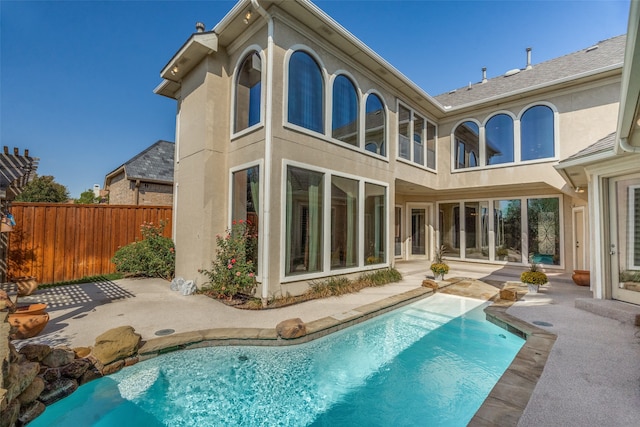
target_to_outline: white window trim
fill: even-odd
[[[266,64],[266,59],[264,49],[260,46],[256,44],[253,44],[244,49],[236,62],[233,72],[231,96],[231,102],[232,110],[230,116],[230,139],[233,141],[249,133],[251,133],[263,127],[264,127],[266,100],[266,94],[265,75],[264,68]],[[247,57],[252,52],[256,52],[260,57],[262,70],[261,71],[261,84],[260,107],[260,119],[257,123],[238,132],[235,132],[236,106],[236,86],[239,68]]]
[[[629,185],[628,190],[628,220],[629,228],[628,226],[627,245],[627,265],[628,269],[633,270],[640,270],[640,264],[636,265],[634,262],[634,250],[635,242],[633,239],[633,232],[635,229],[635,213],[634,208],[635,200],[636,196],[635,191],[640,189],[640,185]]]
[[[353,148],[364,149],[362,129],[361,112],[363,109],[363,96],[358,83],[354,76],[346,70],[340,69],[331,74],[329,78],[329,89],[325,114],[328,119],[326,125],[326,136],[334,143],[349,146]],[[357,102],[357,111],[356,115],[358,123],[358,127],[357,131],[358,137],[356,146],[344,142],[333,137],[333,88],[335,81],[339,76],[343,76],[350,80],[356,92]]]
[[[388,107],[384,97],[380,92],[374,89],[371,89],[363,94],[361,102],[362,107],[360,112],[361,116],[360,118],[362,139],[362,149],[364,150],[365,154],[388,161],[390,149],[389,139],[390,141],[389,122],[389,116],[390,116]],[[384,128],[385,132],[384,136],[385,152],[385,156],[366,150],[367,139],[366,141],[366,104],[370,95],[376,95],[381,102],[384,116]]]
[[[326,277],[336,276],[390,267],[390,251],[392,247],[389,241],[389,183],[354,175],[291,160],[282,159],[281,179],[280,252],[280,283],[288,283],[306,281]],[[307,170],[313,172],[323,173],[323,184],[324,188],[323,199],[323,271],[304,274],[298,274],[291,276],[287,276],[285,263],[286,257],[286,190],[287,170],[289,166]],[[330,192],[332,175],[354,180],[359,182],[358,243],[358,263],[356,267],[333,270],[330,267],[330,243],[331,217]],[[374,184],[385,188],[385,196],[386,210],[385,214],[386,234],[386,245],[385,249],[386,259],[384,263],[369,265],[365,265],[364,252],[364,195],[365,183]]]
[[[264,159],[260,159],[229,168],[228,187],[229,188],[228,195],[227,224],[228,229],[232,228],[233,214],[233,174],[253,167],[258,166],[259,170],[259,198],[258,198],[260,206],[258,214],[259,221],[258,242],[258,270],[256,273],[256,281],[261,282],[262,280],[262,272],[264,267],[263,256],[263,234],[260,230],[264,230],[265,224],[262,222],[264,217],[263,213],[264,205],[264,194],[265,190],[264,185]]]
[[[399,99],[397,99],[396,106],[396,114],[397,118],[396,123],[396,128],[393,130],[396,136],[397,145],[395,151],[396,160],[402,163],[408,164],[429,172],[437,172],[438,158],[438,145],[437,141],[438,135],[438,126],[436,121],[432,120],[426,115],[418,111]],[[410,115],[409,126],[411,136],[409,139],[409,159],[406,159],[400,156],[399,124],[399,110],[400,106],[408,110]],[[423,130],[423,139],[422,143],[424,155],[424,164],[416,163],[414,160],[414,141],[413,137],[414,123],[414,118],[416,115],[423,119],[424,123]],[[431,168],[427,166],[428,157],[427,152],[427,123],[431,123],[435,128],[435,145],[434,149],[435,163],[435,168]]]
[[[529,104],[522,108],[517,117],[518,128],[516,134],[515,123],[514,124],[514,132],[518,141],[513,141],[518,145],[519,157],[514,158],[518,164],[526,164],[556,161],[560,159],[560,153],[559,155],[560,145],[559,113],[555,105],[545,101],[537,101]],[[538,159],[525,161],[521,160],[521,121],[522,117],[526,111],[535,106],[545,106],[550,108],[553,114],[554,128],[554,156],[542,159]]]
[[[457,173],[467,171],[475,171],[483,168],[479,165],[474,167],[456,168],[457,163],[456,159],[457,155],[457,144],[455,135],[455,131],[458,127],[464,123],[469,122],[473,122],[478,126],[479,132],[479,151],[483,144],[482,136],[483,130],[483,126],[481,122],[475,119],[471,118],[466,118],[468,119],[463,119],[457,122],[452,128],[450,136],[451,143],[450,164],[450,173]]]
[[[480,163],[483,167],[490,168],[503,165],[508,165],[512,166],[519,157],[516,157],[516,130],[515,132],[516,122],[518,120],[516,115],[510,111],[506,110],[498,110],[500,111],[493,112],[488,116],[485,119],[480,127],[482,136],[481,137],[481,142],[485,140],[485,143],[481,143],[481,156]],[[503,114],[508,116],[511,118],[513,126],[513,154],[514,162],[507,162],[494,165],[488,165],[486,157],[486,126],[489,121],[493,118],[497,116]]]

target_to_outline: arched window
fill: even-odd
[[[236,77],[235,100],[235,113],[234,132],[238,132],[250,127],[260,122],[261,108],[261,60],[259,54],[254,51],[246,56],[238,70]]]
[[[456,157],[455,160],[455,169],[459,169],[471,167],[469,156],[471,152],[475,153],[479,151],[479,127],[475,122],[467,121],[457,126],[454,132],[455,148]],[[474,159],[475,166],[477,166],[477,162],[474,155]]]
[[[488,121],[485,126],[485,141],[486,165],[492,165],[506,163],[510,163],[514,161],[514,129],[513,120],[508,114],[497,114]]]
[[[320,67],[310,55],[302,51],[296,51],[291,56],[289,62],[288,87],[288,122],[320,133],[324,133],[324,117],[323,113],[324,99],[324,89],[322,73]]]
[[[474,167],[478,166],[476,153],[473,151],[472,150],[469,154],[469,158],[468,165],[470,167]]]
[[[380,98],[374,94],[369,94],[366,101],[365,108],[365,149],[383,156],[386,156],[386,123],[384,107]]]
[[[340,75],[335,78],[333,85],[332,128],[332,137],[339,140],[355,146],[359,146],[359,139],[358,134],[359,130],[358,111],[358,96],[355,86],[349,78],[343,75]]]
[[[551,158],[555,156],[554,141],[554,113],[550,107],[542,105],[538,105],[530,108],[525,111],[520,120],[521,128],[521,160],[525,161],[538,159]]]

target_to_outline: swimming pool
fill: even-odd
[[[467,424],[523,344],[523,340],[484,320],[485,302],[437,293],[431,297],[317,340],[301,345],[282,347],[210,347],[166,354],[127,368],[115,374],[84,385],[69,397],[52,405],[31,426],[119,426],[130,425],[161,426],[355,426],[409,426],[422,425],[463,426]]]

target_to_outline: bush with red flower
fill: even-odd
[[[251,222],[247,220],[234,220],[231,228],[226,231],[225,235],[216,235],[217,255],[213,261],[211,270],[200,270],[210,281],[203,286],[203,290],[210,292],[219,298],[231,299],[239,294],[250,295],[254,293],[256,285],[255,270],[255,260],[257,244],[257,235]]]

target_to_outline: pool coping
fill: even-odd
[[[144,341],[137,352],[137,360],[141,361],[174,351],[216,346],[286,346],[302,344],[328,335],[409,304],[432,295],[442,288],[451,286],[464,278],[456,278],[441,282],[430,281],[435,288],[427,287],[416,288],[342,313],[337,313],[305,324],[307,333],[303,337],[292,339],[284,339],[278,336],[275,328],[217,328],[174,334]],[[514,302],[499,300],[485,308],[486,320],[526,340],[524,344],[468,424],[470,426],[516,426],[541,375],[557,336],[505,312]]]

